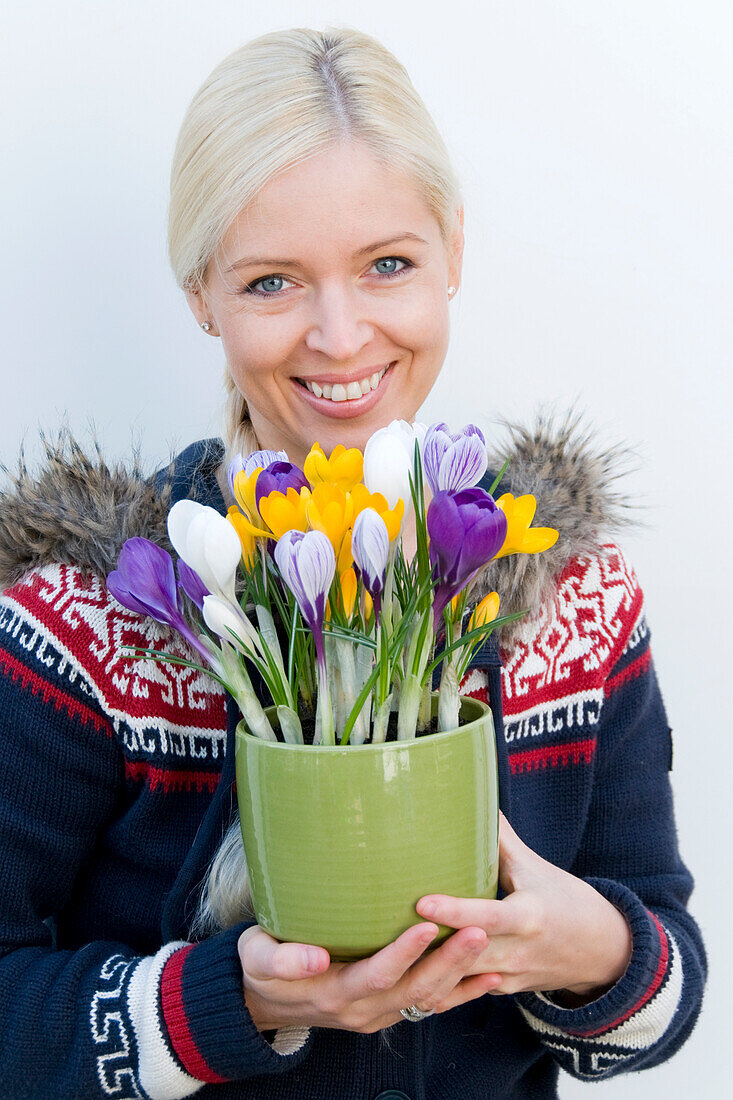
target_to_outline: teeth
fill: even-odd
[[[321,386],[316,382],[305,381],[306,387],[318,397],[338,402],[357,399],[377,388],[381,379],[388,368],[384,368],[380,371],[375,372],[370,376],[359,381],[352,382],[345,386],[339,383],[333,384],[325,383]]]

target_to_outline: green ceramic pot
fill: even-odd
[[[459,728],[404,741],[341,747],[305,746],[265,741],[250,734],[242,721],[237,729],[236,766],[238,806],[257,924],[278,939],[324,946],[334,959],[346,961],[373,954],[421,919],[413,907],[427,893],[492,898],[496,896],[498,866],[498,800],[496,750],[490,708],[475,699],[462,698]],[[442,927],[437,946],[452,930]],[[267,713],[275,725],[273,708]]]

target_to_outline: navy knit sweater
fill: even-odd
[[[322,1028],[259,1033],[247,1012],[236,945],[244,923],[201,942],[190,942],[189,921],[202,875],[231,817],[234,709],[211,678],[184,667],[122,658],[123,644],[185,649],[158,625],[122,609],[108,594],[101,576],[66,561],[31,569],[0,600],[0,733],[4,761],[0,777],[0,1097],[174,1100],[195,1094],[225,1100],[377,1100],[378,1096],[428,1100],[524,1100],[555,1097],[558,1066],[589,1080],[655,1065],[669,1057],[687,1037],[700,1009],[706,960],[697,927],[685,908],[693,882],[678,853],[670,787],[671,738],[651,659],[641,591],[619,548],[606,544],[598,554],[572,559],[558,579],[555,603],[529,619],[509,653],[488,644],[477,656],[462,689],[491,702],[497,731],[502,808],[523,840],[542,856],[589,882],[625,914],[633,935],[633,955],[625,975],[599,999],[575,1010],[558,1006],[549,994],[488,995],[417,1024],[407,1021],[373,1036]],[[222,447],[195,445],[179,456],[171,501],[192,495],[223,510],[215,473]]]

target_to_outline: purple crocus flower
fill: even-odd
[[[441,422],[430,426],[426,434],[423,459],[425,475],[434,495],[442,491],[457,492],[476,485],[487,470],[486,442],[483,433],[474,425],[466,425],[459,433],[451,433],[445,423]]]
[[[228,479],[230,488],[234,496],[234,479],[238,473],[243,472],[248,478],[258,466],[264,469],[276,461],[288,461],[287,453],[283,450],[279,451],[265,449],[252,452],[245,458],[242,454],[237,454],[230,463],[228,467]]]
[[[256,504],[259,510],[260,500],[275,490],[285,494],[288,488],[293,487],[298,493],[302,487],[310,489],[310,485],[301,469],[288,461],[279,460],[271,463],[264,469],[257,480],[255,496]]]
[[[389,537],[386,525],[382,518],[374,509],[366,508],[358,514],[353,524],[351,550],[360,575],[373,601],[375,612],[375,620],[378,620],[381,608],[381,597],[384,586],[386,569],[389,552]]]
[[[335,553],[329,540],[322,532],[315,530],[304,533],[296,530],[289,530],[278,540],[274,550],[275,561],[283,579],[294,595],[304,619],[314,636],[319,664],[325,668],[325,655],[323,647],[322,628],[327,596],[335,573]]]
[[[434,594],[434,620],[436,625],[444,609],[453,597],[463,589],[482,567],[496,555],[505,541],[507,530],[506,518],[489,493],[477,487],[470,487],[455,493],[438,491],[428,507],[427,525],[430,538],[429,555],[438,584]]]
[[[179,559],[177,564],[178,578],[179,586],[199,609],[203,611],[203,605],[204,597],[210,594],[209,590],[201,579],[198,573],[188,565],[183,559]]]
[[[150,617],[177,630],[205,660],[207,664],[212,665],[212,656],[195,635],[183,617],[172,558],[163,548],[142,537],[133,537],[125,541],[118,558],[118,568],[107,576],[107,587],[112,596],[123,606],[136,613]]]

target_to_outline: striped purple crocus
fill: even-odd
[[[423,457],[424,473],[433,494],[443,491],[456,492],[477,485],[487,470],[486,442],[483,433],[473,424],[466,425],[459,433],[450,433],[447,424],[442,422],[430,425],[425,437]]]
[[[327,597],[335,572],[335,554],[329,539],[320,531],[304,532],[290,529],[277,542],[274,549],[274,558],[284,582],[293,593],[304,619],[314,636],[319,664],[325,663],[322,632]]]
[[[363,582],[372,598],[375,614],[375,621],[378,622],[381,609],[381,598],[384,587],[386,570],[389,553],[389,537],[386,525],[382,518],[374,509],[366,508],[358,514],[353,524],[351,548],[355,563],[359,570]]]
[[[427,525],[430,538],[429,555],[438,583],[434,593],[434,622],[436,626],[445,607],[473,578],[479,570],[496,555],[503,545],[507,531],[506,517],[489,493],[477,487],[470,487],[458,492],[438,491],[429,505],[427,515]]]
[[[276,564],[285,583],[292,592],[304,619],[314,637],[318,669],[318,699],[317,724],[324,744],[331,745],[335,743],[334,719],[331,702],[323,636],[323,626],[327,597],[334,577],[336,564],[334,550],[328,538],[322,532],[315,530],[307,532],[289,530],[278,540],[273,553]]]

